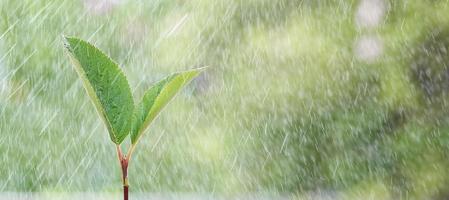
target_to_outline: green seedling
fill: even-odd
[[[154,84],[144,95],[142,99],[139,103],[135,104],[133,100],[132,94],[126,77],[117,64],[101,51],[89,43],[80,39],[69,37],[64,37],[65,47],[72,63],[77,73],[82,81],[83,85],[97,112],[108,130],[111,141],[115,144],[119,161],[121,167],[124,192],[124,199],[128,200],[128,168],[132,154],[139,140],[150,125],[162,110],[177,93],[194,78],[200,74],[204,68],[200,68],[182,72],[175,73]],[[126,155],[122,151],[121,144],[129,134],[131,142]]]

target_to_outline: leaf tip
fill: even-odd
[[[187,71],[198,71],[200,73],[208,69],[209,68],[211,67],[209,66],[202,66],[204,67],[195,68]]]
[[[73,43],[76,39],[77,41],[77,38],[71,37],[64,35],[62,35],[62,40],[65,48],[70,52],[72,52],[73,48]]]

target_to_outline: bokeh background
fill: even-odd
[[[127,76],[137,100],[156,81],[172,72],[210,65],[209,70],[196,80],[173,101],[145,134],[136,150],[129,173],[132,193],[187,193],[231,196],[243,194],[267,194],[300,198],[311,194],[317,198],[356,199],[367,197],[375,199],[445,199],[449,197],[449,6],[448,0],[132,0],[0,0],[0,192],[117,192],[121,189],[120,173],[114,145],[110,142],[105,127],[99,119],[63,49],[62,35],[77,36],[95,44],[118,62]]]

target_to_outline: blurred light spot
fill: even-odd
[[[386,7],[384,1],[382,0],[361,0],[361,1],[357,9],[356,18],[357,25],[361,27],[374,27],[379,25],[382,21],[385,14]]]
[[[357,58],[361,60],[370,62],[374,61],[382,54],[383,50],[383,44],[381,40],[376,36],[363,36],[356,42],[355,49],[355,54]]]

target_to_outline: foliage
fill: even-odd
[[[66,38],[65,45],[75,68],[82,81],[84,86],[96,109],[102,119],[108,130],[112,141],[117,144],[121,143],[129,133],[131,127],[131,123],[134,106],[131,91],[125,76],[116,63],[115,63],[103,53],[89,43],[76,38]]]
[[[129,87],[127,79],[116,63],[95,47],[87,42],[76,38],[67,37],[65,45],[75,68],[82,81],[84,86],[96,109],[108,129],[112,142],[120,145],[132,129],[131,140],[134,145],[141,135],[164,107],[180,90],[184,86],[200,73],[202,69],[197,69],[184,72],[178,72],[160,81],[148,90],[139,104],[135,107],[132,97],[131,91]]]

